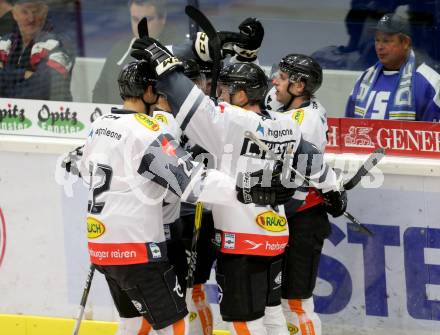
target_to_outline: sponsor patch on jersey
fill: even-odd
[[[149,247],[153,258],[155,259],[160,258],[162,257],[161,252],[159,246],[155,243],[149,243]]]
[[[162,114],[159,113],[154,116],[154,119],[159,120],[157,121],[161,122],[165,124],[168,124],[168,118],[163,114]]]
[[[298,326],[297,328],[295,325],[294,325],[290,323],[288,323],[287,326],[288,326],[288,330],[291,335],[296,334],[299,332]]]
[[[160,127],[158,123],[157,120],[154,119],[144,114],[138,113],[136,114],[134,114],[135,119],[145,127],[153,131],[157,131],[161,128]]]
[[[292,114],[292,118],[300,125],[302,124],[304,117],[304,111],[303,109],[299,109]]]
[[[256,221],[259,226],[264,229],[271,232],[278,232],[285,231],[287,228],[287,220],[284,216],[280,216],[280,215],[272,211],[267,211],[262,213],[261,213],[257,216]]]
[[[98,220],[92,217],[87,217],[87,232],[88,232],[87,236],[89,239],[93,239],[98,238],[104,234],[106,230],[106,228],[104,224]]]
[[[224,248],[227,249],[235,249],[235,234],[231,233],[225,233],[224,236]]]

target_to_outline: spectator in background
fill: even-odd
[[[14,24],[14,20],[11,12],[12,6],[10,2],[6,0],[0,0],[0,37],[6,34],[8,34],[12,31]]]
[[[0,37],[0,97],[50,100],[67,101],[71,100],[70,86],[71,72],[73,61],[68,51],[64,48],[63,43],[53,31],[51,24],[47,21],[48,7],[44,0],[15,0],[12,9],[12,15],[17,24],[11,33]]]
[[[165,43],[170,42],[163,38],[165,25],[167,18],[166,0],[129,0],[128,4],[129,8],[132,32],[134,37],[129,40],[122,40],[115,44],[107,57],[100,75],[93,92],[93,102],[100,103],[122,104],[122,103],[116,83],[118,75],[123,67],[130,62],[135,60],[130,55],[130,49],[133,42],[138,36],[137,26],[139,22],[143,17],[147,17],[148,21],[148,28],[150,36]]]
[[[345,115],[351,117],[373,119],[381,119],[417,121],[440,121],[440,100],[439,96],[440,84],[440,75],[425,63],[419,64],[413,50],[409,24],[407,20],[396,14],[391,13],[383,16],[376,26],[375,39],[375,50],[379,61],[373,66],[364,71],[356,83],[347,103]]]

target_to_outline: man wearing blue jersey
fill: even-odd
[[[375,49],[379,61],[363,73],[357,81],[347,103],[345,115],[349,117],[372,119],[381,119],[419,121],[440,121],[440,100],[439,96],[440,84],[440,75],[426,64],[418,64],[412,47],[408,21],[396,14],[391,13],[383,16],[376,26],[375,39]]]

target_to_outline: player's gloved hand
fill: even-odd
[[[248,45],[250,39],[246,36],[240,33],[235,32],[223,31],[219,31],[218,34],[220,41],[220,48],[221,46],[220,55],[221,59],[224,59],[228,54],[235,55],[234,47],[236,44],[243,45]],[[212,44],[207,35],[203,32],[198,32],[195,40],[193,46],[194,51],[198,58],[203,62],[212,62],[213,58],[214,52]]]
[[[261,23],[258,19],[250,17],[244,20],[239,26],[239,30],[241,35],[245,38],[246,42],[240,43],[236,43],[234,46],[234,50],[237,55],[237,60],[241,62],[251,62],[256,60],[258,52],[261,46],[264,36],[264,29]]]
[[[165,47],[161,43],[154,39],[149,37],[143,37],[135,40],[132,47],[133,50],[130,55],[139,60],[143,60],[147,61],[155,72],[158,78],[170,72],[183,67],[182,62],[178,58],[174,57],[172,53]]]
[[[66,155],[61,163],[61,167],[65,169],[68,173],[72,173],[74,175],[81,177],[81,175],[77,166],[78,162],[79,162],[83,155],[83,146],[79,146],[70,152]]]
[[[347,201],[348,203],[347,194],[345,190],[340,190],[342,191],[331,191],[324,193],[323,192],[324,201],[325,199],[324,205],[326,209],[326,211],[334,217],[338,217],[342,215],[345,211],[347,207]]]
[[[295,191],[295,188],[289,188],[284,186],[281,177],[281,168],[274,168],[273,172],[262,169],[252,173],[248,172],[243,173],[239,171],[237,178],[237,184],[236,188],[237,192],[237,199],[241,202],[246,204],[253,203],[260,205],[269,205],[274,206],[283,204],[290,200]],[[270,183],[268,180],[264,181],[264,177],[266,177],[270,175]]]

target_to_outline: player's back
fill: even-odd
[[[165,239],[162,226],[162,201],[165,189],[154,183],[142,175],[141,163],[146,154],[147,150],[151,151],[161,134],[160,126],[157,121],[143,114],[126,112],[118,110],[101,117],[94,122],[85,146],[82,162],[82,173],[86,181],[90,183],[88,212],[89,250],[94,264],[128,264],[144,262],[153,259],[160,259],[165,256],[161,246]]]

